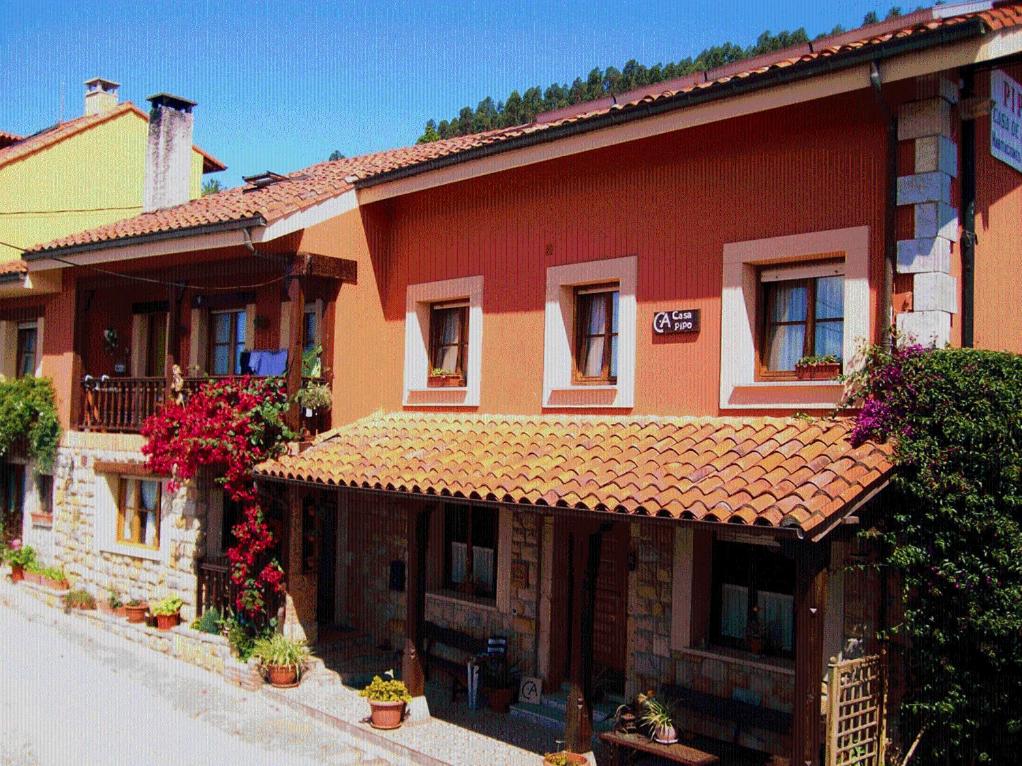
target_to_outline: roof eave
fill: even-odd
[[[25,260],[31,262],[97,251],[147,244],[175,239],[232,231],[266,225],[266,220],[261,214],[240,219],[179,229],[175,229],[147,234],[35,251],[26,252],[23,256]]]
[[[583,133],[590,132],[660,114],[798,81],[876,61],[880,61],[904,54],[965,40],[985,34],[988,30],[982,19],[977,17],[952,26],[947,26],[832,56],[820,57],[803,65],[772,69],[740,79],[736,77],[700,91],[693,91],[646,104],[642,104],[520,136],[506,141],[489,144],[378,174],[356,182],[356,188],[368,188],[435,170]]]

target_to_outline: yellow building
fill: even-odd
[[[130,102],[119,103],[117,83],[97,78],[86,81],[84,115],[23,137],[0,131],[0,274],[19,268],[9,263],[19,259],[23,249],[63,236],[133,216],[144,210],[148,185],[153,186],[152,157],[167,149],[150,128],[148,115]],[[170,199],[180,203],[201,195],[202,174],[225,170],[225,165],[193,145],[185,199]],[[187,143],[191,145],[191,102],[161,94],[151,99],[156,108],[158,99],[173,99],[174,106],[188,116]],[[166,207],[166,196],[162,202],[148,207]]]

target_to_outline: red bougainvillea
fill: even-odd
[[[141,432],[147,441],[143,447],[148,467],[157,473],[172,476],[167,489],[173,492],[180,484],[194,478],[202,466],[210,468],[230,498],[245,507],[243,521],[232,528],[236,543],[226,551],[231,567],[231,580],[239,588],[235,608],[254,621],[265,617],[269,594],[282,592],[284,573],[279,563],[272,557],[273,537],[259,506],[251,469],[260,462],[276,456],[294,435],[282,421],[289,404],[280,379],[243,378],[207,381],[179,403],[171,403],[145,421]]]

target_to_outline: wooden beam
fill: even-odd
[[[165,374],[165,402],[170,403],[174,396],[174,367],[177,363],[180,343],[180,312],[181,302],[176,285],[168,285],[168,297],[167,302],[168,320],[166,343]]]
[[[823,639],[828,580],[826,548],[829,544],[804,543],[797,548],[795,557],[796,579],[794,599],[795,615],[795,686],[792,737],[792,766],[820,766],[823,740],[821,726],[821,687],[823,672]]]
[[[290,313],[286,383],[286,393],[290,404],[287,414],[287,424],[290,429],[297,432],[300,426],[298,405],[294,401],[294,397],[302,385],[302,370],[304,315],[305,308],[304,277],[292,276],[289,281],[288,290]]]
[[[593,680],[593,636],[595,609],[595,592],[601,553],[603,529],[587,534],[577,530],[574,535],[573,556],[573,580],[576,584],[572,607],[571,627],[578,627],[570,631],[572,645],[565,727],[565,748],[571,752],[584,753],[591,751]]]
[[[296,275],[332,279],[345,283],[357,284],[357,261],[301,251],[294,254],[292,262],[291,273]]]
[[[424,695],[424,672],[422,664],[421,643],[425,610],[425,597],[427,564],[426,559],[429,513],[420,503],[408,506],[406,521],[407,536],[405,636],[402,665],[402,679],[413,697]]]

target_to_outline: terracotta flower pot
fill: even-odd
[[[551,766],[563,759],[572,764],[579,766],[583,766],[589,762],[584,755],[567,751],[562,751],[555,753],[549,753],[545,755],[543,763],[547,766]]]
[[[41,575],[37,574],[39,573],[29,571],[24,573],[24,579],[30,583],[35,584],[41,584],[42,580]]]
[[[169,631],[180,623],[180,613],[174,613],[172,614],[164,614],[156,615],[157,626],[158,630],[165,631]]]
[[[464,377],[460,375],[432,375],[427,379],[428,387],[465,387]]]
[[[268,680],[271,685],[278,688],[288,688],[298,686],[298,671],[294,666],[288,665],[267,665],[266,667]]]
[[[19,582],[25,578],[25,574],[23,566],[19,565],[12,565],[10,578],[12,582]]]
[[[835,379],[840,375],[841,367],[840,363],[824,363],[826,364],[805,365],[796,367],[796,376],[798,380],[831,380]]]
[[[511,687],[503,688],[494,688],[486,687],[484,690],[487,700],[488,705],[492,711],[499,713],[508,713],[513,696],[514,691]]]
[[[56,580],[49,578],[44,578],[44,584],[52,589],[59,590],[69,590],[69,584],[67,580]]]
[[[128,623],[143,623],[145,620],[145,616],[148,606],[144,605],[132,606],[134,605],[126,605],[124,608]]]
[[[405,714],[406,704],[404,701],[377,701],[369,700],[371,711],[371,724],[374,728],[383,729],[395,729],[401,726]]]

